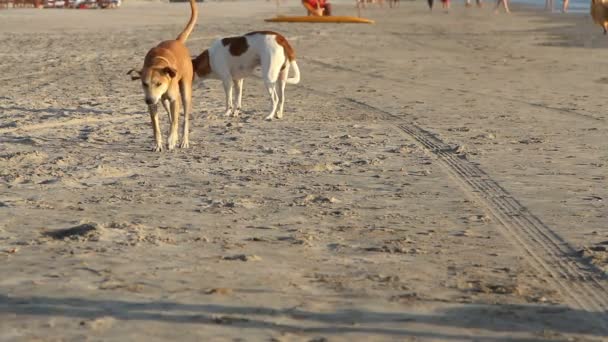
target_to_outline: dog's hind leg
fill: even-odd
[[[223,83],[225,94],[225,101],[226,109],[224,115],[225,116],[231,116],[233,107],[233,88],[232,84],[230,80],[224,80]]]
[[[278,96],[276,90],[276,83],[266,82],[265,83],[266,87],[271,99],[271,110],[269,114],[265,118],[265,120],[272,120],[274,117],[277,109],[278,101]]]
[[[184,80],[180,85],[180,92],[184,109],[184,120],[183,129],[182,140],[179,147],[182,148],[189,148],[189,121],[191,110],[192,103],[191,99],[192,89],[191,84],[186,84]]]
[[[271,110],[269,114],[264,120],[271,120],[274,118],[277,108],[279,100],[276,89],[276,84],[279,77],[280,71],[282,65],[277,63],[272,63],[272,55],[262,55],[261,58],[262,76],[264,83],[271,98],[271,104],[272,102]]]
[[[276,117],[280,120],[283,116],[284,105],[285,99],[285,91],[286,81],[288,73],[288,68],[283,69],[279,75],[279,76],[277,84],[278,102],[279,102],[278,109],[276,113]]]
[[[178,138],[178,130],[180,110],[180,102],[179,98],[177,98],[170,102],[171,118],[172,116],[170,131],[168,139],[168,150],[173,150],[177,144]]]
[[[151,149],[156,152],[159,152],[163,150],[162,138],[162,134],[160,130],[160,126],[158,112],[158,105],[149,105],[148,107],[152,125],[155,142],[155,146]]]
[[[233,82],[235,87],[236,93],[236,104],[234,109],[233,114],[236,118],[240,113],[241,109],[242,96],[243,86],[244,79],[240,79],[238,80],[234,80]]]

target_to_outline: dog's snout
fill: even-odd
[[[150,98],[146,98],[145,100],[146,104],[150,105],[154,104],[154,100]]]

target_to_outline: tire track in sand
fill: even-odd
[[[528,263],[538,272],[538,276],[549,284],[559,293],[570,307],[594,313],[595,325],[608,335],[608,278],[597,267],[579,257],[575,249],[565,241],[482,169],[458,153],[454,147],[449,145],[427,130],[412,122],[404,123],[403,117],[355,99],[326,93],[300,84],[298,87],[325,97],[330,97],[382,115],[392,125],[412,138],[429,153],[435,156],[448,175],[455,180],[465,193],[469,197],[479,204],[498,222],[502,234],[517,248]]]
[[[428,131],[413,123],[404,124],[399,123],[395,126],[413,138],[430,153],[436,156],[446,171],[459,184],[466,194],[484,207],[500,224],[502,232],[522,253],[531,266],[561,294],[569,305],[587,311],[597,313],[597,323],[608,334],[608,285],[601,271],[578,257],[575,249],[565,241],[479,167],[457,153],[456,149],[444,142]],[[388,117],[402,121],[401,117],[353,99],[346,100],[372,110],[383,112]]]

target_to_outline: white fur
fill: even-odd
[[[295,60],[288,62],[284,49],[276,40],[276,35],[260,33],[245,36],[248,44],[248,50],[239,56],[232,56],[229,51],[230,45],[224,46],[221,39],[216,40],[208,50],[209,54],[211,73],[203,77],[222,80],[226,98],[225,116],[238,116],[241,109],[242,92],[244,79],[252,74],[256,67],[261,67],[261,75],[271,100],[271,112],[264,118],[271,121],[274,117],[282,118],[285,99],[285,84],[297,84],[300,80],[300,74],[298,66]],[[294,77],[288,78],[289,68],[294,67]],[[236,100],[233,104],[233,87],[236,88]],[[285,69],[280,69],[285,63]]]

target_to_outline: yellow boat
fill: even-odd
[[[278,16],[274,18],[265,19],[266,22],[290,22],[301,23],[305,22],[316,23],[361,23],[372,24],[375,22],[372,20],[363,18],[346,16]]]

